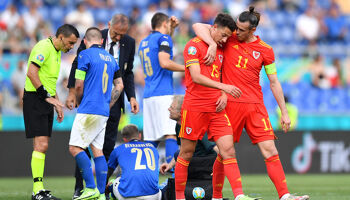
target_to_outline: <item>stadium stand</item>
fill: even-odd
[[[321,119],[332,128],[343,129],[350,129],[345,119],[350,113],[350,27],[350,15],[342,12],[343,8],[334,1],[328,0],[316,0],[298,1],[293,5],[287,5],[284,0],[261,1],[242,0],[235,2],[244,8],[254,3],[264,15],[257,32],[264,41],[273,47],[276,55],[278,75],[282,83],[284,91],[290,98],[290,102],[297,106],[301,117],[297,129],[320,129],[319,120]],[[3,120],[3,129],[16,129],[23,130],[23,126],[16,126],[22,119],[20,101],[11,83],[11,78],[19,62],[26,59],[29,51],[36,41],[53,34],[53,30],[65,22],[65,18],[68,13],[76,9],[76,4],[82,1],[75,0],[71,1],[58,0],[54,1],[43,0],[13,1],[9,0],[1,3],[0,8],[0,76],[1,92],[3,97],[1,113]],[[139,16],[132,19],[134,23],[128,33],[136,39],[137,45],[141,38],[148,34],[150,29],[144,21],[148,14],[152,12],[150,5],[155,5],[158,9],[171,15],[175,15],[190,27],[193,22],[208,22],[207,19],[213,20],[216,13],[208,12],[208,7],[219,11],[234,12],[229,5],[232,1],[226,0],[209,1],[205,0],[191,0],[187,1],[173,0],[166,1],[162,0],[106,0],[102,1],[93,0],[87,1],[87,10],[93,15],[96,25],[102,28],[107,26],[108,20],[113,13],[123,13],[129,16],[136,7],[139,11]],[[298,33],[296,22],[301,15],[308,9],[312,10],[312,17],[316,19],[320,27],[315,40],[309,40]],[[344,32],[344,36],[335,41],[327,39],[328,30],[325,21],[331,7],[335,7],[339,14],[338,18],[345,21],[341,28]],[[326,76],[324,80],[329,83],[321,86],[312,84],[312,73],[309,67],[317,53],[324,57],[323,65]],[[25,32],[25,28],[29,24],[23,24],[23,16],[29,9],[29,5],[36,3],[41,17],[39,24],[47,24],[47,30],[41,26],[33,27],[34,34]],[[273,119],[275,115],[276,102],[269,88],[268,80],[263,70],[261,81],[265,104]],[[142,116],[142,100],[143,86],[141,81],[137,86],[137,97],[140,104],[141,112],[138,116],[129,116],[131,121],[139,121]],[[184,90],[182,82],[183,74],[175,74],[175,94],[183,94]],[[175,59],[179,62],[183,61],[181,45],[175,42]],[[22,17],[14,26],[10,26],[11,21],[6,21],[6,16],[11,16],[18,14]],[[72,50],[71,55],[63,58],[69,69],[76,50]],[[332,63],[333,58],[340,58],[341,71],[336,71]],[[135,65],[135,76],[143,76],[139,63]],[[71,124],[68,122],[55,129],[70,130]],[[14,14],[10,12],[10,4],[14,4],[17,9]],[[332,86],[331,81],[335,78],[341,80]],[[192,37],[191,27],[187,32],[188,37]],[[135,55],[135,64],[140,59]],[[69,73],[63,73],[65,77]],[[63,87],[61,83],[59,87]]]

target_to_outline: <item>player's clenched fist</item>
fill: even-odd
[[[174,16],[173,15],[170,19],[171,28],[173,28],[173,29],[177,27],[179,24],[179,20]]]

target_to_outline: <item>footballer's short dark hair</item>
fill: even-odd
[[[240,22],[244,22],[243,23],[248,21],[250,25],[249,28],[251,29],[258,26],[260,19],[260,13],[256,12],[254,6],[250,6],[249,9],[249,11],[245,11],[240,14],[238,18]]]
[[[126,126],[122,129],[121,133],[123,138],[127,139],[128,140],[134,139],[138,139],[139,133],[140,133],[136,125],[132,124],[130,124]]]
[[[220,27],[227,27],[232,31],[236,30],[236,24],[234,20],[229,14],[223,13],[219,13],[215,19],[214,22],[214,24],[216,24]]]
[[[102,34],[100,30],[98,28],[94,27],[89,27],[91,28],[88,28],[85,34],[85,36],[86,40],[91,41],[97,41],[102,39]]]
[[[73,33],[78,39],[79,37],[79,33],[77,29],[72,25],[68,24],[65,24],[61,26],[57,29],[56,34],[55,36],[57,37],[61,34],[65,37],[70,37]]]
[[[159,27],[161,26],[161,25],[164,21],[168,21],[169,20],[169,16],[163,13],[159,12],[155,14],[154,14],[151,20],[151,25],[153,30],[154,30]]]

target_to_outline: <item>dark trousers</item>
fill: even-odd
[[[103,153],[108,163],[109,157],[114,148],[116,142],[118,130],[119,120],[120,122],[121,112],[122,106],[119,100],[111,107],[110,111],[110,115],[107,121],[105,133],[105,136],[103,149]],[[83,179],[78,166],[76,164],[75,174],[76,182],[75,186],[75,190],[79,189],[83,189]],[[91,157],[89,152],[87,148],[85,151],[90,158],[92,158]]]

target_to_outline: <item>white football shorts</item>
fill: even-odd
[[[120,182],[119,181],[121,177],[118,177],[118,178],[114,180],[113,185],[113,193],[115,197],[117,197],[118,200],[161,200],[162,196],[160,189],[159,192],[153,195],[140,196],[136,197],[132,197],[126,198],[120,195],[118,188]]]
[[[77,146],[82,148],[85,149],[91,144],[98,149],[102,150],[104,142],[106,124],[108,117],[100,115],[88,114],[82,114],[78,113],[75,118],[72,128],[69,143],[69,145],[73,146]]]
[[[170,107],[173,100],[173,95],[166,95],[164,96],[157,96],[146,98],[144,98],[143,103],[143,135],[145,141],[155,141],[161,139],[165,135],[176,135],[175,131],[176,121],[169,118],[170,114],[168,108]]]

